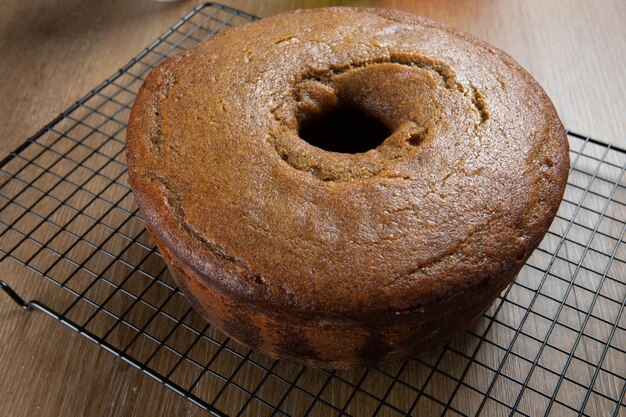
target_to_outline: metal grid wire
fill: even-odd
[[[626,151],[571,133],[571,172],[563,203],[549,233],[519,275],[478,324],[444,348],[397,365],[376,369],[349,371],[316,370],[272,359],[242,347],[209,326],[193,311],[176,288],[160,256],[151,243],[128,186],[124,154],[125,130],[129,109],[146,73],[168,55],[194,46],[227,26],[240,24],[254,17],[219,5],[204,5],[193,10],[129,63],[35,135],[0,164],[0,275],[15,287],[26,280],[37,281],[36,301],[25,302],[5,283],[0,281],[4,290],[24,307],[40,309],[216,416],[294,416],[509,415],[521,416],[560,415],[609,416],[626,415],[626,319],[623,313],[626,300],[626,186],[624,180]]]

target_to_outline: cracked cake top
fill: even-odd
[[[221,32],[198,47],[178,55],[157,66],[140,91],[128,127],[129,179],[147,224],[177,260],[193,268],[205,286],[250,300],[264,307],[325,314],[365,314],[409,311],[473,287],[490,285],[522,264],[541,240],[558,208],[567,178],[568,148],[565,132],[551,102],[538,84],[506,54],[468,35],[419,17],[382,9],[329,8],[288,13]],[[388,137],[371,149],[350,153],[323,149],[302,139],[302,127],[344,108],[376,120],[388,130]],[[344,125],[346,141],[359,142]]]

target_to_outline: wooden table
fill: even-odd
[[[339,4],[385,6],[412,11],[470,32],[505,50],[534,75],[552,98],[567,128],[626,148],[626,14],[626,3],[619,0],[597,2],[564,0],[502,1],[337,1],[279,1],[226,0],[222,2],[260,16],[268,16],[287,9]],[[161,3],[148,0],[111,0],[102,2],[79,0],[4,0],[0,7],[0,158],[126,62],[198,2]],[[85,339],[37,313],[28,314],[18,309],[5,295],[0,297],[0,415],[15,416],[104,415],[205,415],[195,406],[131,368]],[[37,295],[38,288],[25,281],[17,288],[28,297]]]

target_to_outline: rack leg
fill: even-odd
[[[0,287],[7,293],[9,297],[15,301],[19,306],[26,310],[30,310],[30,304],[20,297],[7,283],[2,280],[0,280]]]

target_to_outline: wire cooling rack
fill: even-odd
[[[379,369],[338,371],[312,369],[272,359],[242,347],[206,324],[192,309],[175,286],[158,252],[150,241],[127,183],[124,153],[126,120],[136,92],[150,68],[172,53],[189,48],[228,26],[240,24],[255,17],[214,3],[194,9],[126,65],[0,162],[0,273],[2,289],[24,308],[41,310],[216,416],[479,416],[503,415],[609,416],[626,415],[626,319],[623,313],[626,300],[626,186],[624,180],[626,151],[570,132],[571,170],[564,200],[549,233],[517,278],[476,325],[447,346],[404,363]],[[23,280],[37,281],[38,299],[26,303],[6,282],[16,287]]]

